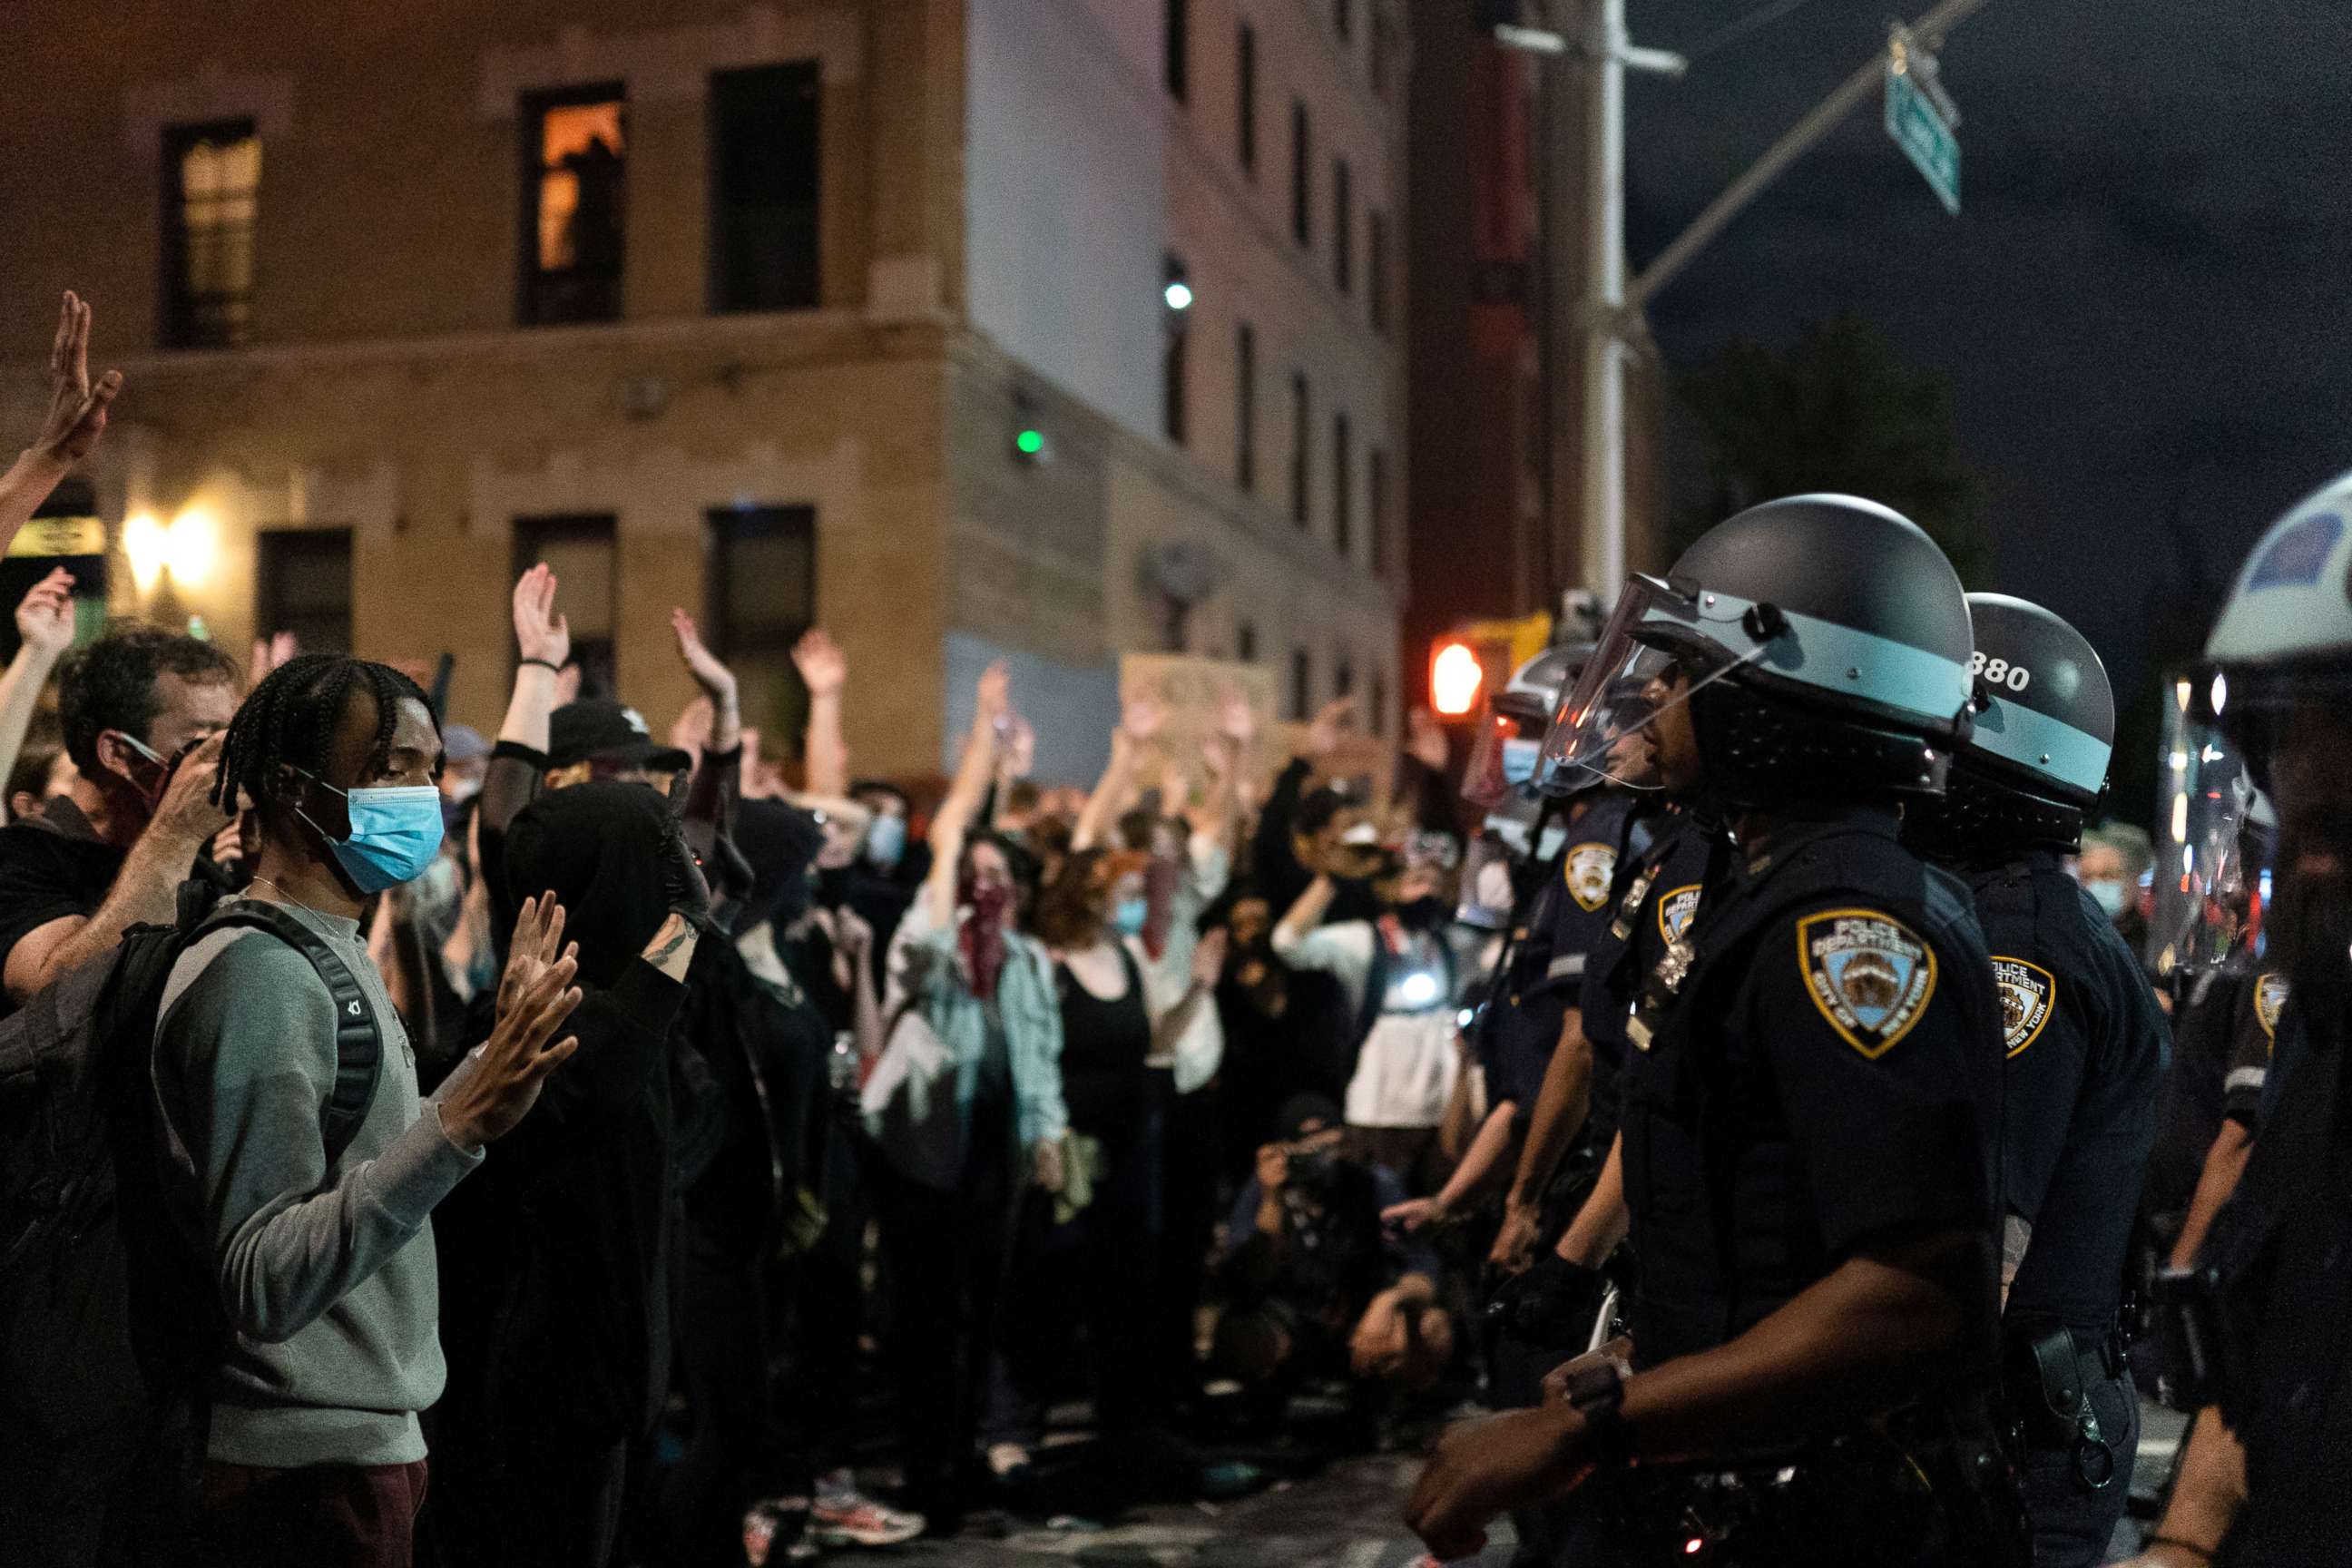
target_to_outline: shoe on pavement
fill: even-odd
[[[846,1497],[819,1500],[810,1512],[808,1538],[820,1546],[887,1547],[902,1544],[922,1535],[927,1525],[923,1516],[888,1508],[853,1492]]]

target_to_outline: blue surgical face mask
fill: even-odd
[[[903,858],[907,841],[907,826],[904,819],[894,815],[876,816],[866,831],[863,853],[869,862],[885,870],[895,868]]]
[[[1139,936],[1143,932],[1149,918],[1149,902],[1145,897],[1139,895],[1118,900],[1113,912],[1113,925],[1122,936],[1132,937]]]
[[[2123,912],[2126,904],[2126,890],[2123,883],[2116,880],[2102,879],[2084,883],[2084,889],[2110,920],[2117,919]]]
[[[1500,760],[1502,775],[1506,783],[1515,787],[1525,785],[1534,779],[1543,746],[1540,741],[1529,739],[1515,738],[1503,741]]]
[[[418,878],[433,866],[444,837],[440,792],[434,785],[363,787],[343,792],[313,778],[320,788],[344,795],[351,831],[346,838],[336,841],[302,813],[302,819],[320,834],[352,883],[362,893],[372,894]]]

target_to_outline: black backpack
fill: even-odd
[[[203,1453],[204,1390],[229,1337],[206,1242],[173,1218],[163,1181],[152,1044],[162,999],[176,960],[199,936],[231,926],[261,929],[304,954],[331,992],[339,1019],[337,1080],[320,1115],[330,1164],[349,1146],[373,1100],[383,1047],[373,1013],[352,969],[324,940],[276,904],[249,900],[221,906],[217,889],[200,878],[182,885],[175,921],[131,928],[117,948],[63,976],[0,1024],[0,1470],[28,1514],[60,1498],[55,1511],[106,1513],[133,1459],[152,1468],[157,1434],[176,1433],[180,1449],[162,1465],[163,1479],[185,1482]],[[0,1508],[0,1562],[34,1561],[15,1552],[19,1509]]]

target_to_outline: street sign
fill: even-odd
[[[1900,146],[1948,211],[1957,216],[1960,209],[1960,150],[1951,124],[1907,65],[1920,57],[1897,53],[1890,55],[1885,76],[1885,126],[1889,136]]]

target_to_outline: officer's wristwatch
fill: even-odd
[[[1569,1373],[1565,1384],[1567,1402],[1584,1420],[1589,1455],[1595,1464],[1608,1468],[1624,1468],[1633,1460],[1631,1434],[1622,1418],[1623,1367],[1610,1357]]]

